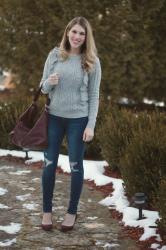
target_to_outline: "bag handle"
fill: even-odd
[[[33,98],[33,103],[35,104],[38,100],[41,93],[41,91],[43,83],[38,89],[35,94]],[[48,96],[47,94],[47,96],[46,105],[49,106],[50,102],[50,98]]]

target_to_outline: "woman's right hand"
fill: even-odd
[[[50,75],[49,74],[48,81],[50,85],[57,85],[59,80],[59,74],[58,73],[54,73]]]

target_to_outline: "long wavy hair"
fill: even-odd
[[[81,17],[76,17],[69,22],[66,27],[59,47],[60,51],[60,55],[64,60],[68,58],[70,49],[70,45],[67,34],[69,34],[68,33],[74,25],[79,24],[85,31],[85,40],[81,47],[82,64],[82,67],[89,72],[90,71],[91,71],[94,65],[96,59],[97,53],[97,51],[95,43],[91,25],[90,24],[86,18],[79,16]]]

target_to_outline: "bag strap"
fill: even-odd
[[[42,86],[42,84],[38,89],[34,95],[33,100],[33,102],[37,102],[39,98],[41,92]]]
[[[43,83],[38,89],[35,94],[33,98],[33,103],[36,103],[38,100],[41,93],[41,91]],[[50,103],[50,99],[47,94],[46,104],[48,107]]]

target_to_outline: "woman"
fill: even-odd
[[[49,144],[48,148],[44,152],[44,166],[42,176],[43,202],[43,212],[42,229],[47,230],[52,229],[52,202],[55,179],[55,172],[58,161],[60,147],[65,134],[67,139],[70,165],[71,171],[71,188],[69,205],[64,220],[61,225],[61,231],[72,230],[77,216],[77,208],[82,190],[84,175],[83,164],[83,160],[85,148],[85,143],[91,141],[94,135],[94,130],[98,111],[99,99],[99,89],[101,78],[101,68],[93,36],[91,26],[85,17],[76,17],[68,23],[65,29],[63,37],[59,47],[52,49],[49,54],[45,63],[43,74],[40,84],[43,94],[49,94],[50,99],[49,114],[48,136]]]

